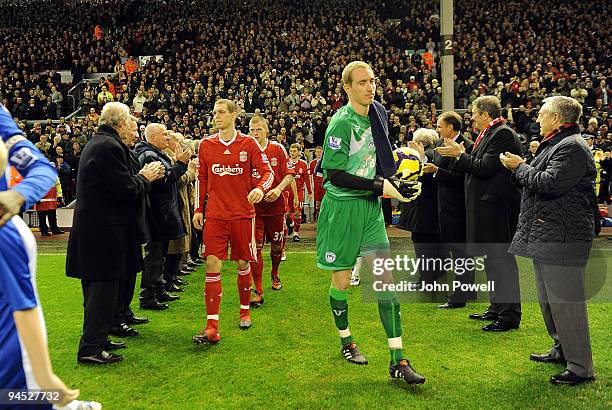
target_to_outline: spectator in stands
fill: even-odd
[[[529,143],[529,147],[527,152],[524,157],[524,160],[525,158],[527,164],[530,164],[532,162],[536,155],[536,153],[540,144],[541,143],[537,140],[533,140]]]
[[[79,103],[79,105],[81,108],[81,113],[78,115],[86,115],[90,113],[92,109],[95,111],[98,105],[97,101],[91,95],[91,91],[84,91],[83,96],[83,97]]]
[[[71,187],[71,180],[72,170],[69,164],[65,160],[65,156],[56,156],[56,167],[58,172],[58,176],[61,188],[59,192],[63,193],[60,196],[64,205],[71,203],[73,199]]]
[[[48,135],[43,133],[40,137],[40,141],[34,144],[39,151],[45,155],[45,157],[50,158],[51,151],[52,147],[51,143],[48,142]]]
[[[56,108],[56,118],[60,118],[62,115],[62,108],[63,96],[61,92],[59,91],[55,85],[51,85],[51,99],[54,104],[55,104]]]
[[[101,85],[100,90],[102,90],[98,93],[97,98],[98,104],[101,106],[108,102],[114,101],[114,97],[113,96],[108,90],[107,86],[104,84],[105,85]]]

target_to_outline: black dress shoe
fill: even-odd
[[[189,282],[182,280],[184,279],[177,278],[174,282],[175,285],[180,286],[185,286],[189,284]]]
[[[117,326],[113,326],[110,331],[110,334],[120,337],[133,337],[138,335],[138,331],[130,327],[127,324],[123,323]]]
[[[188,265],[183,266],[182,270],[193,272],[197,269],[194,267],[192,267],[187,264]]]
[[[552,384],[563,385],[575,385],[580,384],[586,382],[592,381],[596,378],[594,376],[588,377],[582,377],[577,375],[569,370],[565,370],[565,371],[557,375],[551,377],[550,381]]]
[[[65,233],[65,231],[64,231],[57,229],[59,230],[53,230],[52,233],[54,235],[60,235]]]
[[[41,236],[46,237],[52,236],[51,235],[51,234],[47,232],[41,232]]]
[[[454,303],[448,302],[437,306],[436,307],[440,309],[456,309],[465,307],[467,305],[464,303]]]
[[[126,318],[126,323],[129,325],[137,325],[149,323],[149,319],[145,317],[132,316]]]
[[[184,292],[184,289],[181,288],[176,285],[177,284],[171,283],[173,284],[167,284],[164,286],[164,290],[167,292]],[[157,298],[161,301],[162,301],[161,298]]]
[[[106,351],[103,351],[95,355],[89,356],[82,356],[76,358],[79,363],[102,364],[106,364],[119,362],[123,360],[123,356],[116,354],[110,353]]]
[[[159,302],[166,302],[178,300],[181,298],[177,295],[170,295],[169,293],[165,292],[160,295],[157,298]]]
[[[483,327],[482,328],[483,331],[492,332],[503,332],[519,328],[519,324],[511,324],[502,320],[498,319],[492,323]]]
[[[530,359],[537,362],[550,363],[556,363],[565,365],[566,363],[565,359],[561,358],[558,358],[553,356],[549,353],[541,354],[534,353],[530,354]]]
[[[156,301],[148,303],[140,304],[140,309],[145,310],[164,310],[169,308],[169,305],[165,303],[160,303],[157,301]]]
[[[191,273],[193,272],[188,270],[182,269],[176,274],[179,276],[185,276],[193,274]]]
[[[471,314],[468,316],[470,319],[492,321],[496,321],[498,316],[497,313],[491,312],[487,310],[485,312],[478,314],[479,313]]]
[[[125,348],[128,346],[123,342],[121,341],[119,342],[114,342],[109,339],[106,343],[104,349],[105,351],[109,351]]]

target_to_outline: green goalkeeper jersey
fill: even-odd
[[[326,131],[322,164],[326,194],[337,199],[346,199],[372,196],[372,192],[365,190],[356,190],[338,187],[331,184],[327,174],[327,170],[343,170],[350,174],[364,178],[373,179],[376,174],[376,151],[373,139],[369,117],[360,115],[356,112],[351,105],[347,104],[338,110],[331,119]]]

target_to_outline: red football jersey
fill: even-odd
[[[299,159],[294,165],[295,175],[295,180],[297,187],[298,194],[299,193],[304,191],[304,185],[306,185],[306,188],[309,195],[313,192],[312,191],[309,175],[309,171],[307,163],[303,159]],[[286,189],[291,190],[290,186]]]
[[[217,133],[202,140],[199,146],[198,189],[196,195],[196,212],[202,212],[204,199],[208,193],[208,200],[206,208],[206,217],[225,220],[231,220],[247,218],[253,218],[255,214],[254,206],[248,202],[247,197],[250,191],[254,188],[251,184],[251,175],[255,169],[262,178],[257,186],[265,193],[271,188],[274,177],[268,161],[257,142],[251,137],[238,132],[236,136],[228,142],[224,142]]]
[[[323,174],[321,173],[316,173],[315,171],[318,160],[315,158],[310,162],[309,167],[309,172],[312,177],[313,185],[314,183],[313,189],[322,188],[323,184]]]
[[[267,158],[274,173],[274,181],[271,188],[278,186],[287,174],[295,174],[294,165],[290,160],[285,148],[279,143],[273,141],[269,141],[263,151]],[[255,205],[256,214],[259,216],[271,216],[285,214],[285,203],[282,195],[275,201],[270,203],[263,200]],[[257,185],[261,182],[261,177],[255,169],[253,172],[253,186]]]

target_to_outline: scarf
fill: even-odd
[[[542,143],[547,141],[551,139],[556,135],[562,131],[574,125],[574,123],[568,122],[569,123],[564,123],[560,125],[560,127],[554,130],[548,134],[542,139]]]
[[[491,121],[485,129],[480,132],[473,146],[474,151],[486,133],[493,127],[499,124],[503,124],[507,121],[502,117],[498,117]]]

